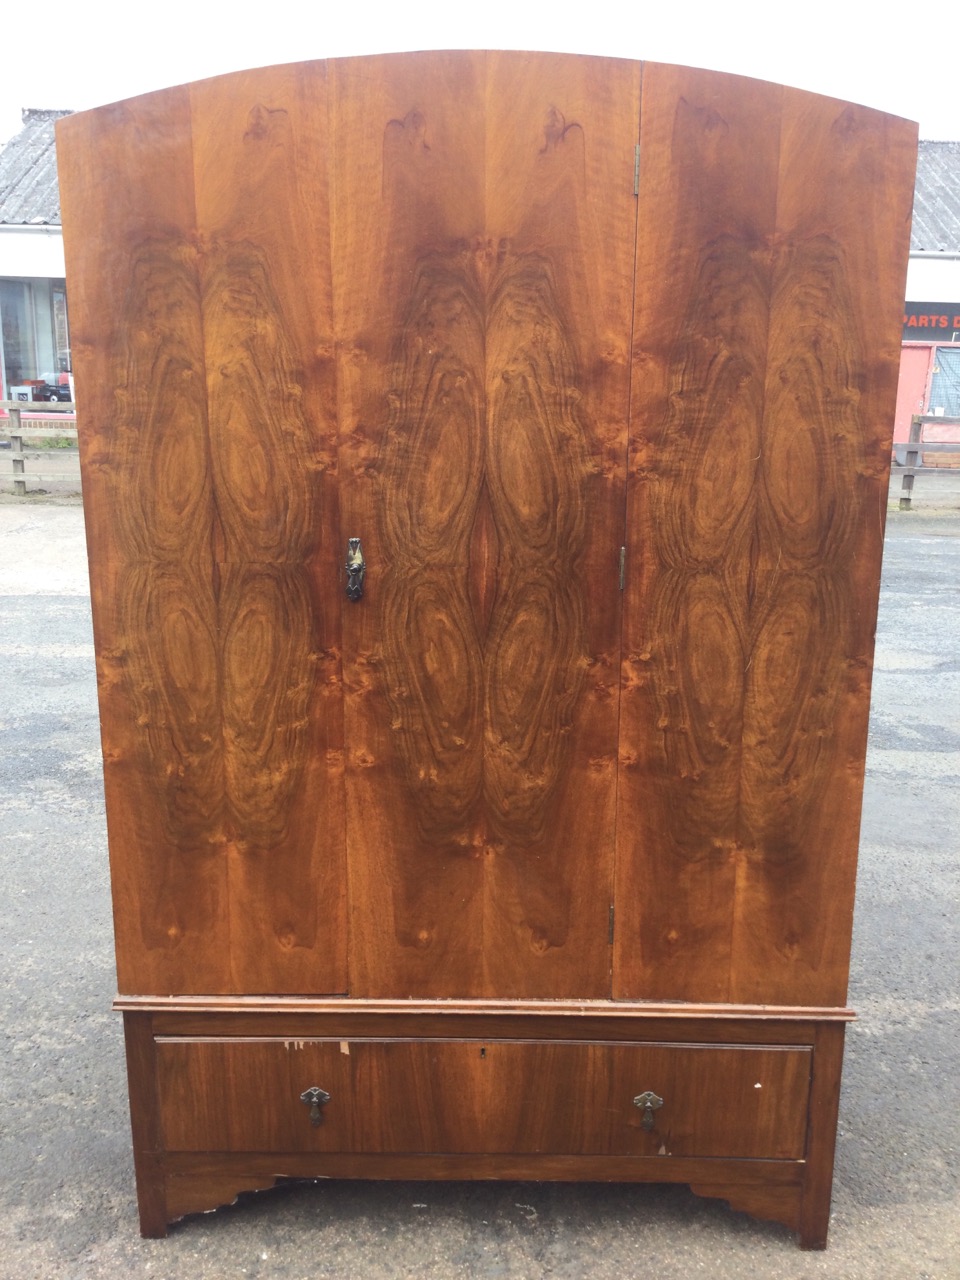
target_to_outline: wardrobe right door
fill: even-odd
[[[833,1006],[845,1001],[872,661],[916,150],[916,126],[868,109],[756,81],[649,62],[644,69],[631,413],[614,971],[614,996],[664,1000]]]

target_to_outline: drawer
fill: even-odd
[[[611,1154],[803,1159],[812,1055],[809,1046],[767,1046],[518,1041],[358,1040],[354,1041],[159,1037],[156,1043],[162,1147],[174,1151]],[[316,1127],[300,1095],[315,1085],[330,1095]],[[663,1102],[645,1113],[633,1100],[648,1091]]]

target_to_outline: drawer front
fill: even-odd
[[[721,1045],[418,1040],[352,1041],[158,1038],[157,1056],[162,1145],[170,1151],[271,1151],[600,1154],[803,1159],[812,1053],[808,1046],[729,1046]],[[315,1126],[301,1094],[314,1086],[330,1095]],[[633,1100],[648,1092],[663,1102],[645,1110]]]

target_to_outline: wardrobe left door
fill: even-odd
[[[344,824],[339,636],[339,548],[326,154],[327,87],[324,63],[240,73],[64,119],[58,139],[100,699],[120,991],[156,994],[235,992],[331,993],[346,990]]]

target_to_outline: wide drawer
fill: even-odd
[[[270,1151],[612,1154],[798,1159],[803,1158],[812,1054],[809,1046],[777,1046],[517,1041],[358,1040],[354,1041],[159,1037],[156,1046],[162,1147],[171,1151]],[[301,1094],[315,1086],[330,1095],[315,1126]],[[646,1111],[633,1100],[649,1091],[663,1103]]]

